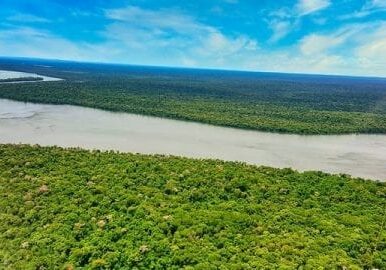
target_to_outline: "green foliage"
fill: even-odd
[[[7,98],[16,100],[57,104],[72,104],[108,110],[134,113],[201,122],[218,125],[267,131],[308,134],[375,133],[386,133],[386,80],[376,79],[316,76],[231,72],[134,67],[107,65],[95,65],[87,64],[39,62],[29,64],[9,61],[0,62],[0,69],[8,69],[32,72],[65,79],[64,81],[22,84],[0,84],[0,98]],[[43,65],[50,65],[46,69]]]
[[[184,158],[81,150],[19,145],[0,145],[0,269],[224,269],[353,269],[386,268],[386,245],[385,216],[386,184],[350,178],[344,175],[331,175],[319,172],[299,173],[289,169],[276,169],[215,160],[196,160]]]

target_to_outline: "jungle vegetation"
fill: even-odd
[[[385,183],[355,179],[345,175],[332,175],[319,172],[299,173],[290,169],[276,169],[216,160],[197,160],[177,157],[131,154],[21,145],[0,145],[0,269],[374,269],[386,269],[386,232],[385,228],[386,190]]]
[[[19,59],[2,59],[0,61],[0,69],[30,72],[65,79],[61,81],[23,84],[0,84],[0,98],[55,104],[70,104],[110,110],[201,122],[218,125],[267,131],[306,134],[380,133],[386,133],[386,79],[309,75],[242,72],[230,71],[184,69],[79,63],[43,60]]]

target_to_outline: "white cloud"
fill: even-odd
[[[278,41],[285,37],[299,25],[302,21],[303,17],[322,10],[325,9],[331,5],[331,2],[328,0],[298,0],[294,7],[291,8],[285,7],[272,11],[267,15],[271,18],[268,21],[268,26],[272,31],[272,35],[269,42],[273,43]],[[313,19],[315,23],[325,23],[324,18]]]
[[[194,18],[179,11],[171,9],[151,10],[142,9],[137,7],[130,6],[122,9],[105,10],[105,15],[110,21],[98,32],[103,41],[95,42],[85,42],[73,41],[59,36],[49,31],[36,28],[8,25],[6,29],[0,30],[0,55],[63,59],[125,63],[152,65],[194,66],[199,65],[203,67],[218,67],[228,65],[227,59],[234,57],[243,57],[256,51],[258,47],[256,40],[243,35],[227,35],[215,27],[201,23]]]
[[[41,17],[39,17],[34,15],[21,13],[18,13],[6,18],[6,20],[15,22],[28,23],[47,23],[51,21],[45,18]]]
[[[320,53],[327,51],[330,48],[334,47],[339,44],[343,43],[343,39],[341,38],[326,36],[315,34],[310,34],[302,39],[300,43],[300,49],[303,54],[311,56]]]
[[[368,1],[365,5],[365,8],[386,8],[386,0],[372,0]]]
[[[215,55],[218,61],[225,57],[242,52],[243,53],[249,51],[255,51],[257,48],[257,42],[253,40],[248,39],[247,37],[241,36],[234,38],[228,38],[223,34],[219,32],[211,32],[205,39],[204,41],[191,51],[201,56],[211,58]]]
[[[276,42],[283,38],[284,37],[291,31],[292,25],[289,21],[282,20],[278,20],[274,19],[269,23],[269,27],[272,29],[273,33],[269,41],[272,42]]]
[[[384,52],[386,51],[386,23],[378,22],[372,22],[370,23],[346,25],[336,30],[326,34],[311,34],[303,38],[299,43],[297,48],[300,53],[292,52],[293,55],[298,55],[295,61],[304,63],[302,64],[307,67],[309,71],[315,71],[340,74],[363,75],[385,76],[386,56]]]
[[[137,8],[129,7],[121,10],[107,10],[105,15],[109,18],[109,22],[100,32],[102,41],[90,43],[70,41],[51,32],[29,27],[18,27],[7,24],[7,29],[0,30],[0,55],[66,59],[82,61],[98,61],[137,64],[179,66],[194,66],[216,68],[290,72],[341,74],[386,76],[385,68],[386,64],[386,23],[376,22],[357,24],[350,24],[332,31],[321,33],[313,33],[301,39],[298,43],[277,49],[259,47],[257,41],[247,36],[241,35],[230,35],[212,26],[203,23],[194,18],[176,10],[148,10]],[[286,26],[282,30],[285,35]]]
[[[381,12],[385,12],[386,10],[386,0],[368,0],[362,7],[360,10],[352,13],[340,16],[339,18],[343,20],[354,19],[356,19],[366,17],[374,13]]]
[[[274,10],[270,12],[269,12],[268,16],[271,17],[279,19],[286,19],[293,18],[294,16],[293,12],[290,8],[286,7],[281,7],[281,8]]]
[[[216,28],[202,23],[190,16],[172,9],[148,10],[133,6],[129,6],[125,8],[108,10],[105,11],[106,17],[112,21],[103,32],[105,36],[116,43],[116,47],[122,47],[122,43],[127,48],[131,48],[139,50],[146,51],[149,57],[149,61],[157,61],[163,64],[167,64],[171,58],[178,64],[196,63],[198,60],[192,61],[190,59],[197,58],[206,63],[221,63],[224,57],[234,54],[249,52],[257,49],[257,41],[243,35],[226,35]]]
[[[313,73],[370,76],[381,76],[386,77],[385,67],[386,61],[386,23],[378,22],[361,24],[350,24],[329,32],[323,33],[313,33],[300,40],[299,43],[277,50],[261,49],[259,52],[248,58],[239,59],[240,66],[250,70],[258,70],[284,72]]]
[[[376,31],[365,36],[362,38],[367,41],[361,43],[355,50],[355,56],[358,58],[361,65],[364,69],[369,69],[378,74],[383,74],[383,76],[386,76],[385,72],[386,62],[386,22],[376,30]]]
[[[63,38],[57,36],[47,31],[37,29],[29,27],[19,27],[6,30],[0,30],[0,55],[4,55],[17,57],[21,56],[43,58],[64,59],[93,61],[104,60],[99,57],[103,55],[99,50],[99,54],[96,46],[89,44],[83,44],[75,43]]]
[[[361,31],[365,27],[362,25],[350,25],[341,28],[331,33],[327,34],[317,34],[313,33],[302,38],[299,45],[300,51],[305,55],[313,55],[327,52],[331,49],[343,44],[347,42],[348,39],[353,37],[356,34]]]
[[[296,8],[300,16],[302,16],[310,14],[324,9],[330,6],[331,2],[328,0],[299,0],[296,6]]]
[[[386,62],[386,32],[383,32],[384,36],[378,38],[373,40],[370,42],[363,45],[359,47],[357,51],[359,56],[366,59],[370,62],[375,62],[373,63],[382,62],[384,65]]]
[[[155,28],[167,30],[172,30],[178,33],[197,31],[205,29],[210,29],[206,25],[199,23],[193,18],[187,15],[181,13],[175,10],[170,9],[152,10],[148,10],[133,6],[129,6],[125,8],[105,10],[106,17],[115,21],[122,22],[130,23],[131,25],[135,25],[142,28]]]

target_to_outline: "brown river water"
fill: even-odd
[[[152,154],[166,154],[197,158],[213,158],[234,161],[241,161],[253,164],[277,167],[290,167],[300,171],[309,170],[318,170],[334,173],[346,173],[354,176],[377,180],[386,180],[386,135],[329,135],[313,136],[279,134],[220,127],[197,123],[158,118],[124,113],[116,113],[95,109],[65,105],[47,105],[17,102],[0,98],[0,143],[22,143],[46,145],[56,145],[66,147],[80,147],[89,149],[114,150]]]

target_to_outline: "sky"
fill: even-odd
[[[0,56],[49,58],[67,60],[148,65],[285,72],[375,76],[386,77],[386,0],[342,0],[338,1],[324,0],[215,0],[65,0],[0,0]]]

